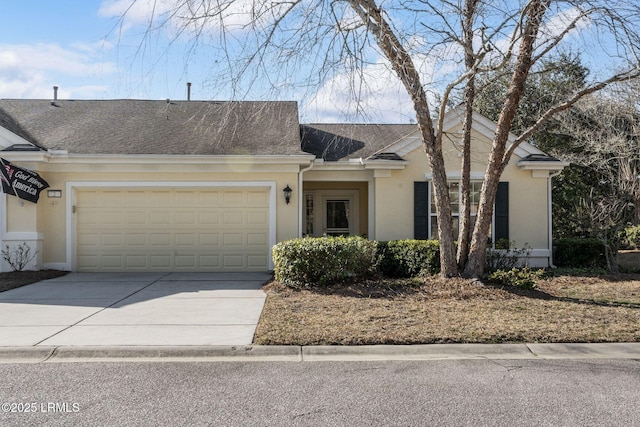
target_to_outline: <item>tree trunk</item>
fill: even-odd
[[[438,236],[440,251],[441,277],[450,277],[457,276],[459,272],[456,260],[456,255],[450,203],[449,196],[449,188],[441,149],[438,155],[433,155],[429,156],[430,164],[433,176],[432,179],[434,190],[434,195],[437,212],[438,230]]]
[[[457,263],[460,270],[464,269],[468,258],[471,233],[471,179],[470,175],[471,165],[471,130],[473,122],[473,99],[475,95],[475,80],[472,76],[469,80],[465,89],[465,116],[463,126],[463,132],[462,143],[463,147],[461,170],[461,193],[459,219],[459,229],[457,255]]]
[[[468,257],[471,232],[471,179],[470,175],[471,165],[471,131],[473,123],[473,108],[475,97],[475,72],[471,72],[467,80],[464,93],[465,111],[462,140],[461,181],[461,192],[459,218],[459,228],[457,254],[457,264],[459,270],[464,270]],[[463,45],[465,52],[465,67],[467,71],[474,71],[476,59],[473,49],[473,21],[478,0],[465,0],[462,20],[463,40]]]
[[[372,0],[346,0],[359,16],[369,32],[375,37],[378,46],[389,61],[394,71],[405,87],[412,100],[421,134],[423,144],[433,175],[434,196],[437,210],[438,230],[440,245],[441,275],[445,277],[450,277],[458,274],[452,224],[447,178],[442,150],[441,139],[437,138],[435,133],[425,90],[421,82],[420,76],[411,57],[400,42],[382,14],[380,9]]]
[[[513,120],[523,93],[526,80],[532,65],[532,57],[535,43],[542,19],[549,5],[549,0],[532,1],[526,12],[526,23],[524,24],[523,35],[514,71],[503,107],[499,115],[491,151],[482,186],[475,227],[472,235],[468,260],[463,272],[464,277],[481,277],[484,273],[487,245],[487,238],[491,226],[494,204],[500,177],[510,158],[505,158],[506,145]]]
[[[476,221],[472,235],[467,263],[463,272],[463,277],[474,278],[478,278],[483,276],[486,260],[486,255],[489,233],[492,221],[494,203],[501,172],[495,165],[487,169],[481,191]]]

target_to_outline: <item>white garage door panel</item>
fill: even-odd
[[[103,270],[120,271],[214,271],[249,270],[264,271],[268,269],[269,198],[267,189],[259,188],[224,189],[138,189],[78,190],[76,204],[76,237],[77,270],[82,271],[99,271]]]

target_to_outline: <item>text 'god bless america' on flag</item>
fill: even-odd
[[[37,203],[41,191],[49,187],[49,184],[36,173],[32,171],[15,166],[5,159],[0,158],[0,179],[2,183],[2,192],[7,194],[16,196],[21,199],[27,200],[33,203]]]

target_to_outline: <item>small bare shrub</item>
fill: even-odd
[[[24,242],[21,244],[12,248],[8,245],[5,245],[5,247],[0,253],[5,261],[9,264],[14,271],[21,271],[35,258],[39,251],[32,252],[30,246]]]

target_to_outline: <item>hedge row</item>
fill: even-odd
[[[554,263],[557,267],[580,268],[606,268],[605,246],[602,242],[594,238],[565,238],[554,241]]]
[[[361,237],[307,237],[280,242],[273,249],[274,271],[276,280],[288,285],[299,287],[313,284],[326,285],[342,281],[351,277],[365,278],[380,273],[389,277],[409,277],[435,274],[440,271],[440,259],[438,242],[433,240],[399,240],[383,242],[371,241]],[[565,238],[554,241],[554,264],[559,267],[580,268],[606,268],[606,261],[603,244],[596,239],[587,239]]]
[[[439,249],[437,241],[427,241],[409,240],[382,242],[371,241],[360,237],[307,237],[280,242],[273,247],[273,254],[275,279],[287,285],[299,287],[312,284],[327,285],[353,277],[365,278],[380,273],[393,277],[407,277],[437,273],[439,269]]]
[[[394,240],[396,241],[378,242],[378,253],[380,257],[380,272],[386,276],[393,277],[410,277],[437,274],[440,270],[440,263],[439,246],[438,241],[432,240]]]

